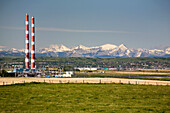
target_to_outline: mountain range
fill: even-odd
[[[128,48],[123,44],[119,45],[119,46],[111,44],[107,44],[103,45],[94,47],[88,47],[81,45],[79,45],[75,47],[69,48],[63,45],[50,45],[49,48],[41,48],[36,50],[36,56],[41,56],[60,57],[170,57],[170,47],[168,47],[161,49],[144,49],[140,48],[138,49]],[[24,49],[18,49],[13,48],[9,49],[0,49],[0,55],[1,57],[6,56],[25,56]]]

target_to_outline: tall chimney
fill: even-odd
[[[26,36],[25,49],[25,68],[28,69],[29,69],[29,16],[30,15],[26,14],[26,22],[25,20],[26,28],[26,33],[25,31]]]
[[[35,24],[34,17],[32,17],[32,39],[31,46],[32,44],[31,48],[32,46],[31,53],[31,69],[35,69]]]

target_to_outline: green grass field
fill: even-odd
[[[166,81],[170,81],[170,77],[109,77],[105,76],[107,77],[102,76],[92,77],[94,76],[89,76],[87,77],[71,77],[74,78],[121,78],[130,79],[134,79],[147,80],[153,80]]]
[[[108,73],[109,72],[103,73],[87,73],[79,72],[75,72],[75,75],[146,75],[155,76],[159,75],[159,76],[163,75],[166,76],[170,76],[170,72],[168,72],[161,74],[161,72],[155,72],[153,75],[151,71],[150,75],[149,73],[144,73],[138,72],[140,73],[133,73],[138,71],[111,71]],[[124,73],[124,72],[128,72],[129,73]],[[117,73],[118,72],[120,73]]]
[[[112,113],[116,112],[127,113],[137,112],[148,113],[154,112],[163,113],[170,113],[170,86],[149,86],[141,85],[107,84],[59,84],[37,83],[32,83],[28,84],[22,84],[7,86],[0,86],[0,113],[13,112],[17,113],[22,112],[32,112],[36,113],[40,112],[47,113],[82,113],[86,112],[87,113],[99,112],[106,113]]]

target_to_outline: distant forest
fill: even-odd
[[[52,68],[68,66],[79,67],[101,67],[106,68],[104,67],[117,68],[145,68],[150,69],[157,68],[161,69],[166,68],[170,68],[170,57],[140,57],[122,58],[113,58],[89,57],[36,57],[36,60],[35,58],[37,68],[41,68],[46,67]],[[8,66],[9,67],[13,65],[24,65],[25,61],[24,62],[24,57],[0,57],[0,62],[1,68]]]

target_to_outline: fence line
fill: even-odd
[[[7,82],[3,81],[1,85],[8,85],[20,83],[25,83],[23,84],[33,82],[37,82],[44,83],[42,82],[47,83],[101,83],[99,84],[104,83],[113,83],[128,84],[134,84],[139,85],[137,84],[142,85],[168,85],[166,86],[170,85],[170,82],[169,81],[163,82],[159,81],[161,82],[155,81],[146,81],[148,82],[144,81],[135,81],[131,80],[133,81],[116,80],[118,81],[114,80],[116,81],[104,80],[101,79],[97,80],[83,80],[85,79],[81,80],[77,81],[77,80],[72,81],[70,80],[61,80],[63,79],[57,80],[47,80],[43,79],[45,80],[29,80],[25,81],[27,80],[18,81],[14,81],[14,80],[10,82]]]

